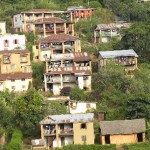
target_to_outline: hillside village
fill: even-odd
[[[83,149],[98,150],[96,149],[111,150],[148,150],[150,146],[149,142],[150,140],[150,70],[150,0],[130,0],[127,2],[124,0],[87,0],[89,1],[80,0],[71,1],[62,0],[32,0],[31,2],[23,0],[7,0],[0,3],[0,104],[1,115],[0,126],[0,149],[5,150],[46,150],[50,149],[63,150],[73,149],[74,150]]]

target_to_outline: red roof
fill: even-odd
[[[7,74],[0,74],[0,80],[2,81],[9,80],[13,80],[26,79],[31,79],[32,77],[32,73],[11,73]]]
[[[40,39],[40,43],[43,44],[53,42],[63,42],[70,41],[74,41],[78,39],[78,37],[69,35],[67,34],[56,34],[43,38]]]
[[[28,50],[2,50],[4,51],[0,51],[0,54],[7,54],[16,53],[23,54],[30,53],[30,51]]]
[[[63,19],[57,17],[53,17],[49,18],[42,18],[35,20],[35,24],[46,23],[65,23],[66,21],[67,20]]]

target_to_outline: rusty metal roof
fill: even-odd
[[[70,114],[54,115],[50,115],[48,116],[39,123],[42,124],[52,124],[61,123],[59,124],[64,123],[69,123],[84,122],[82,123],[87,122],[93,122],[94,120],[94,113],[88,113],[84,114]]]
[[[109,58],[124,57],[138,57],[138,56],[134,50],[132,49],[128,49],[130,50],[121,50],[107,51],[99,51],[99,55],[103,58]]]
[[[132,23],[111,23],[109,24],[98,24],[95,30],[101,30],[114,29],[124,28],[128,28],[131,24]]]

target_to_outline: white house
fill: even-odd
[[[76,101],[69,101],[69,103],[68,108],[70,113],[73,114],[82,113],[86,113],[88,111],[97,109],[96,108],[96,102],[90,102]]]
[[[11,34],[4,34],[6,35],[1,35],[0,38],[0,51],[5,50],[12,50],[19,49],[23,50],[27,47],[25,47],[25,42],[26,40],[25,35]]]

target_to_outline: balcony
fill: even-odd
[[[61,129],[59,133],[61,135],[73,135],[73,128],[69,128],[65,129]]]
[[[53,49],[56,50],[62,50],[62,45],[53,45]]]
[[[63,82],[76,82],[76,80],[74,76],[70,77],[69,76],[67,77],[63,77]]]
[[[25,58],[21,58],[20,62],[23,63],[27,63],[28,62],[26,56]]]
[[[102,32],[102,36],[111,36],[111,33],[109,32]]]
[[[55,136],[56,134],[56,130],[54,129],[52,130],[44,130],[44,136]]]
[[[74,45],[64,45],[65,49],[74,49]]]

